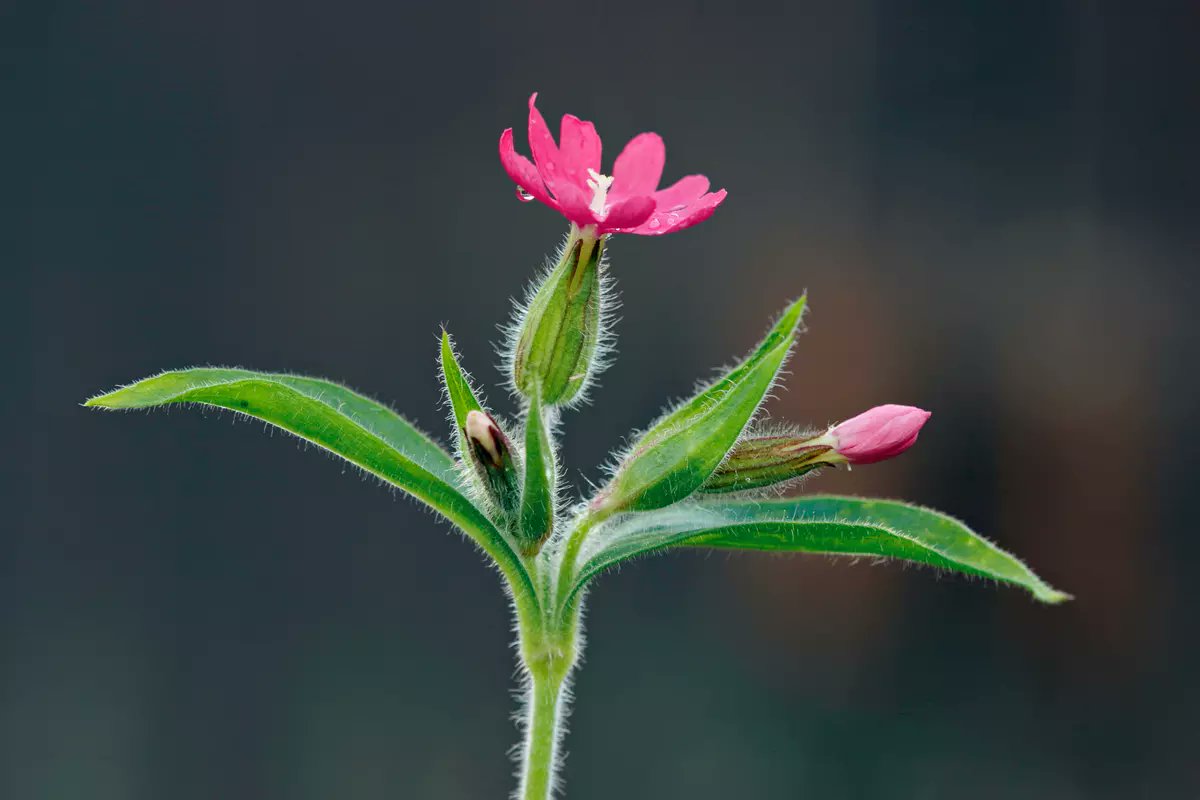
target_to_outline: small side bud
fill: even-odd
[[[916,442],[919,432],[932,413],[915,407],[890,404],[876,407],[831,428],[824,437],[841,459],[852,464],[869,464],[892,458],[904,452]]]
[[[529,399],[540,386],[542,404],[549,407],[566,404],[579,397],[597,368],[597,350],[602,331],[603,289],[600,268],[605,239],[596,237],[593,231],[581,232],[574,227],[559,262],[534,295],[519,322],[511,360],[513,384],[521,395]]]
[[[519,510],[521,493],[519,473],[513,457],[513,451],[510,441],[493,419],[486,413],[473,409],[465,416],[464,433],[469,446],[471,463],[489,497],[506,517],[514,517]]]
[[[887,405],[869,410],[816,436],[776,435],[752,436],[740,441],[699,491],[707,493],[720,493],[752,490],[785,484],[824,466],[873,463],[897,456],[912,446],[930,413],[916,407]]]
[[[832,451],[832,446],[819,438],[776,435],[749,437],[739,442],[699,491],[706,493],[720,493],[746,491],[775,486],[793,481],[827,464],[826,458]]]

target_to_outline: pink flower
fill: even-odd
[[[592,123],[568,114],[562,118],[558,145],[536,105],[536,92],[529,99],[528,136],[534,162],[515,152],[511,127],[502,133],[499,144],[500,159],[505,170],[517,186],[518,197],[525,202],[535,199],[555,209],[579,227],[595,226],[598,235],[615,232],[645,235],[657,235],[681,230],[706,220],[727,195],[725,189],[709,193],[709,181],[704,175],[690,175],[663,189],[657,189],[666,160],[663,139],[653,132],[636,135],[615,160],[611,177],[601,174],[601,141]]]
[[[869,410],[832,428],[829,433],[833,440],[834,450],[852,464],[868,464],[892,458],[902,453],[914,444],[922,427],[932,414],[916,407],[897,405],[882,405]]]

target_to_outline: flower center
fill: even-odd
[[[588,187],[592,189],[594,194],[591,202],[589,208],[594,214],[599,215],[603,213],[607,200],[607,192],[613,181],[613,177],[603,175],[590,168],[587,171],[590,177],[587,181]]]

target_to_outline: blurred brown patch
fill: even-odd
[[[796,242],[788,237],[763,258],[773,263],[804,265],[803,280],[809,286],[810,310],[805,319],[808,332],[801,337],[784,383],[768,406],[773,420],[820,428],[883,402],[904,402],[907,379],[903,366],[915,359],[885,279],[863,266],[868,260],[845,242],[829,242],[797,251]],[[828,698],[843,698],[856,690],[861,672],[891,643],[894,616],[903,612],[901,570],[889,567],[871,570],[868,564],[810,556],[790,558],[735,558],[729,562],[738,599],[744,604],[758,644],[773,651],[772,657],[761,657],[748,647],[748,661],[764,666],[761,677],[767,685],[821,672],[822,695]],[[827,471],[804,484],[801,491],[904,496],[914,456],[908,455],[909,463],[875,465],[865,469]],[[777,285],[762,286],[763,295],[782,296],[795,291],[796,276],[775,271]],[[752,325],[750,318],[729,320],[731,327]]]
[[[1153,336],[1112,336],[1114,309],[1071,286],[1041,293],[1023,313],[1027,316],[1006,344],[1000,389],[1001,434],[997,470],[1004,542],[1052,581],[1078,598],[1068,607],[1051,615],[1030,604],[1012,605],[1009,635],[1035,639],[1039,651],[1078,681],[1104,683],[1121,678],[1131,680],[1164,658],[1164,616],[1174,590],[1155,566],[1155,547],[1161,537],[1158,504],[1148,470],[1163,432],[1157,430],[1152,378]],[[1125,307],[1123,326],[1146,331],[1153,326],[1132,324],[1127,315],[1138,310]],[[1097,347],[1097,336],[1103,336],[1106,347]]]

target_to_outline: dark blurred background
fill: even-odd
[[[960,516],[1079,599],[1063,608],[1039,607],[1020,592],[911,569],[805,558],[681,555],[643,561],[601,581],[594,594],[565,776],[570,798],[1167,798],[1200,796],[1197,593],[1190,577],[1200,546],[1188,504],[1198,478],[1195,289],[1200,9],[1195,3],[604,3],[581,9],[562,4],[167,2],[5,4],[1,12],[5,299],[10,348],[6,523],[0,538],[0,796],[7,798],[502,798],[511,787],[513,637],[496,576],[442,522],[318,451],[223,414],[99,415],[77,406],[88,395],[169,367],[216,363],[330,376],[393,404],[428,431],[445,432],[434,369],[438,324],[449,323],[470,370],[495,387],[494,326],[566,226],[550,209],[518,203],[495,155],[502,128],[522,130],[532,89],[551,120],[568,111],[597,121],[610,160],[633,133],[655,129],[668,141],[667,181],[701,170],[731,195],[710,223],[665,239],[621,238],[610,249],[623,300],[620,353],[591,406],[569,416],[564,455],[580,485],[625,434],[753,342],[785,300],[807,288],[813,311],[774,416],[823,425],[884,401],[917,404],[935,412],[917,448],[896,462],[824,477],[806,488],[902,496]]]

